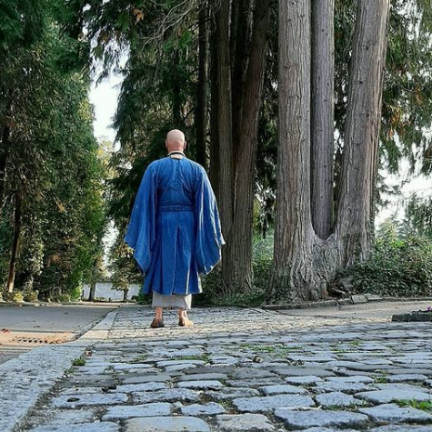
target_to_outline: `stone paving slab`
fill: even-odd
[[[62,431],[74,425],[77,432],[94,425],[94,432],[131,432],[140,431],[165,432],[294,431],[327,432],[360,430],[370,432],[432,432],[427,422],[432,414],[427,402],[432,398],[431,323],[395,323],[372,320],[355,320],[349,323],[336,320],[286,315],[271,311],[229,308],[195,309],[190,313],[197,326],[193,328],[177,327],[175,313],[167,314],[165,328],[153,330],[148,327],[152,317],[152,310],[142,307],[121,308],[105,340],[94,340],[88,345],[85,365],[72,367],[40,401],[21,430],[43,432],[56,430]],[[58,422],[60,411],[68,418],[67,424]]]

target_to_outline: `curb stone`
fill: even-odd
[[[291,310],[304,309],[328,307],[336,307],[346,305],[351,305],[356,304],[349,298],[343,299],[325,300],[313,302],[298,302],[289,304],[273,305],[263,305],[260,307],[264,310],[276,311],[281,310]],[[381,297],[377,296],[369,296],[368,294],[364,294],[367,301],[363,303],[397,302],[401,302],[432,301],[432,297],[389,297],[385,296]]]
[[[40,397],[49,392],[54,386],[57,380],[63,376],[65,371],[70,367],[73,360],[81,356],[90,345],[96,340],[108,338],[109,331],[117,314],[117,310],[108,313],[106,317],[78,339],[62,345],[40,347],[28,352],[8,361],[0,366],[0,432],[12,432],[19,428],[35,405]]]

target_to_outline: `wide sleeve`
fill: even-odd
[[[152,250],[155,241],[156,221],[157,199],[157,191],[156,176],[152,166],[149,166],[144,175],[137,194],[132,211],[128,227],[124,240],[134,251],[134,257],[142,271],[146,273],[150,267]]]
[[[195,199],[196,235],[196,240],[195,255],[199,273],[208,274],[221,259],[221,248],[225,243],[221,230],[220,220],[215,196],[206,173],[202,169],[198,184]]]

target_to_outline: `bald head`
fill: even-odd
[[[184,133],[179,130],[175,129],[170,131],[167,135],[166,142],[166,147],[168,151],[168,152],[177,151],[184,151],[186,144],[185,137]]]

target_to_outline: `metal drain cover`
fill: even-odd
[[[54,333],[32,332],[14,332],[12,331],[8,333],[0,333],[0,346],[25,346],[32,347],[49,344],[59,344],[71,341],[78,335],[70,332]]]
[[[49,342],[48,339],[44,338],[36,338],[18,337],[14,337],[11,342],[14,343],[19,343],[38,344],[47,344],[52,343],[54,342]]]

